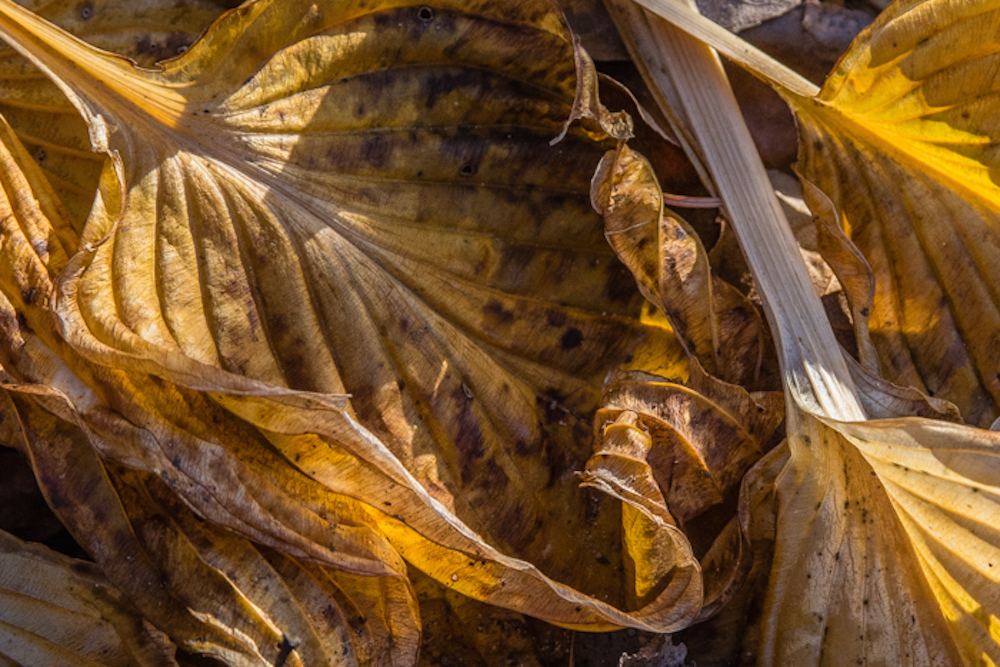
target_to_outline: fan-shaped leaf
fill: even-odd
[[[924,388],[957,404],[968,421],[986,427],[1000,414],[1000,279],[995,258],[1000,248],[996,150],[997,78],[993,75],[1000,49],[991,37],[1000,25],[1000,9],[992,2],[951,3],[931,0],[895,3],[862,33],[814,100],[787,95],[800,120],[800,172],[822,189],[842,214],[842,223],[874,270],[876,290],[870,317],[871,333],[885,377],[897,383]]]
[[[661,54],[682,65],[665,65],[660,71],[672,78],[721,192],[776,331],[789,404],[788,435],[790,461],[775,482],[777,512],[774,561],[764,613],[761,664],[993,664],[1000,650],[994,629],[1000,584],[990,567],[1000,540],[990,526],[995,510],[994,459],[1000,447],[995,433],[939,421],[901,417],[916,414],[955,417],[954,408],[868,375],[849,359],[842,364],[828,322],[815,316],[822,312],[747,133],[739,126],[728,150],[718,139],[739,115],[714,53],[675,29],[647,18],[648,26],[660,25]],[[827,170],[819,186],[831,185],[830,200],[842,206],[853,231],[860,210],[865,224],[893,226],[915,223],[918,237],[948,239],[943,254],[926,245],[935,263],[953,250],[951,232],[960,228],[970,244],[973,229],[986,233],[997,199],[987,176],[991,155],[983,138],[968,137],[970,126],[926,119],[928,95],[947,92],[956,117],[992,98],[993,77],[985,75],[995,45],[973,36],[988,16],[989,3],[946,3],[898,3],[854,45],[818,99],[806,98],[803,88],[784,86],[791,76],[776,81],[798,111],[804,135],[805,173]],[[949,304],[934,296],[934,284],[923,276],[902,301],[916,305],[930,293],[934,309],[955,307],[966,293],[970,306],[992,288],[985,264],[951,258],[937,267],[955,300]],[[964,322],[981,322],[985,329],[953,328],[937,319],[920,323],[953,336],[960,330],[969,335],[970,355],[982,378],[991,366],[990,300],[985,302],[982,320],[962,306]],[[740,57],[731,37],[721,37],[675,3],[641,0],[650,7]],[[981,423],[983,388],[953,374],[960,402]],[[853,172],[816,156],[833,148],[854,160]],[[950,344],[933,350],[947,357],[939,367],[949,377],[956,367]],[[904,204],[939,212],[937,219],[904,216]],[[883,241],[903,246],[911,231],[898,228]],[[855,312],[865,318],[862,289],[854,288]],[[989,235],[980,235],[976,253],[989,247]],[[879,183],[875,190],[863,191],[857,183]],[[743,59],[764,75],[755,56]],[[887,288],[876,271],[876,290]],[[929,118],[951,114],[938,108]],[[969,41],[957,39],[963,28]]]
[[[114,156],[76,254],[60,277],[55,310],[71,351],[50,342],[99,397],[87,396],[77,418],[103,456],[156,473],[198,511],[255,539],[366,574],[394,574],[392,549],[438,580],[466,594],[566,625],[594,629],[626,625],[666,631],[689,622],[699,605],[664,594],[631,615],[542,575],[541,571],[614,603],[623,603],[617,519],[613,505],[578,489],[571,472],[582,467],[603,375],[619,359],[673,346],[670,329],[637,319],[641,298],[603,240],[600,222],[588,209],[586,164],[594,165],[605,147],[598,132],[574,128],[559,147],[548,146],[577,106],[573,43],[549,3],[342,3],[338,5],[260,0],[226,15],[195,48],[158,70],[143,70],[84,45],[9,3],[0,4],[0,30],[64,88],[86,116],[96,145]],[[349,553],[324,549],[316,539],[322,526],[336,526]],[[697,572],[679,568],[667,583],[680,590],[696,583]],[[50,396],[45,408],[69,413]],[[37,381],[63,386],[51,374]],[[530,561],[511,559],[492,544]]]

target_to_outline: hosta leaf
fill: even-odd
[[[743,475],[762,455],[783,416],[780,393],[752,396],[740,387],[726,384],[706,374],[694,363],[686,383],[639,372],[621,376],[608,386],[602,407],[595,417],[595,452],[582,475],[583,482],[622,500],[624,523],[630,527],[623,536],[628,557],[625,564],[636,572],[636,596],[649,593],[661,579],[655,572],[675,567],[673,560],[700,559],[704,580],[702,619],[717,612],[739,588],[751,564],[749,544],[745,542],[735,515],[720,531],[717,525],[700,526],[697,519],[709,509],[731,499]]]
[[[0,30],[59,83],[87,118],[95,145],[114,156],[76,254],[62,274],[55,298],[60,331],[73,348],[46,340],[96,395],[43,396],[46,409],[84,428],[102,456],[157,474],[198,511],[254,539],[362,574],[395,575],[397,553],[454,590],[557,623],[593,630],[625,625],[665,631],[683,626],[699,612],[696,598],[673,595],[701,582],[690,567],[668,573],[666,592],[632,613],[624,613],[618,516],[613,504],[578,488],[572,472],[583,467],[602,377],[617,360],[673,346],[670,329],[638,318],[641,299],[604,241],[600,221],[588,210],[588,173],[605,147],[597,130],[573,129],[557,148],[548,146],[574,108],[576,82],[573,44],[549,3],[393,3],[324,5],[264,0],[227,14],[192,50],[158,70],[142,70],[79,42],[7,2],[0,5]],[[70,390],[65,378],[51,372],[33,379]],[[323,549],[323,530],[338,530],[337,549]]]
[[[59,88],[21,56],[5,45],[0,51],[0,112],[13,127],[31,155],[42,168],[77,229],[81,228],[93,201],[104,157],[92,152],[85,123]],[[129,57],[144,66],[181,54],[224,8],[224,3],[211,0],[135,0],[126,9],[112,0],[25,0],[21,4],[84,40],[101,48]]]
[[[994,664],[1000,654],[995,615],[1000,584],[992,571],[1000,539],[992,528],[996,511],[994,470],[1000,442],[995,433],[941,421],[905,417],[912,414],[955,417],[954,408],[868,375],[851,360],[841,358],[806,271],[745,128],[738,124],[739,112],[714,53],[671,26],[651,19],[659,28],[661,71],[675,83],[747,258],[775,331],[789,403],[788,430],[789,461],[776,480],[775,552],[763,618],[759,662],[763,664]],[[809,150],[820,150],[813,142],[853,146],[865,178],[895,163],[895,177],[935,184],[944,207],[954,210],[959,199],[986,210],[994,196],[986,190],[985,169],[964,163],[977,177],[965,186],[945,174],[945,147],[915,149],[918,139],[894,136],[893,118],[909,116],[886,106],[894,97],[877,99],[878,86],[904,83],[893,74],[935,70],[938,61],[915,56],[939,37],[941,11],[977,16],[984,7],[927,3],[895,6],[900,19],[876,41],[860,40],[842,64],[843,74],[872,57],[871,42],[896,55],[869,83],[847,77],[838,92],[858,105],[853,109],[839,109],[836,95],[815,100],[785,89],[799,111]],[[642,0],[643,4],[739,56],[731,35],[725,38],[674,3]],[[910,81],[903,111],[916,111],[934,90]],[[864,200],[878,206],[891,201],[900,185],[885,181],[877,192],[866,192]],[[957,138],[932,124],[918,126],[929,143]],[[979,88],[954,86],[951,102],[961,109]],[[963,278],[962,291],[987,291],[990,283],[978,276]],[[901,199],[932,206],[938,202],[919,200],[909,180],[901,183]],[[972,71],[982,41],[973,41],[960,59]],[[883,114],[878,128],[865,127],[859,108]],[[989,222],[964,215],[963,223],[984,230]],[[879,219],[894,225],[902,219],[886,214]],[[735,131],[724,145],[720,138],[730,127]],[[820,169],[819,161],[810,161],[803,169]],[[848,176],[830,173],[833,183]],[[752,56],[745,59],[761,73]],[[850,205],[845,216],[853,226]]]
[[[23,392],[11,393],[23,431],[23,448],[29,456],[45,497],[76,538],[139,610],[187,651],[217,656],[231,665],[274,665],[285,643],[296,647],[286,664],[412,664],[415,658],[419,628],[414,600],[405,577],[361,577],[302,564],[200,521],[174,497],[165,483],[152,475],[104,468],[93,449],[84,429],[62,421],[41,409]]]
[[[968,422],[987,427],[1000,413],[1000,271],[994,259],[1000,249],[1000,190],[995,183],[998,83],[993,73],[1000,51],[992,35],[1000,24],[1000,9],[992,2],[951,3],[931,0],[895,3],[862,33],[813,101],[786,94],[798,116],[801,130],[799,171],[823,190],[842,214],[844,227],[874,270],[876,290],[870,316],[871,334],[886,378],[903,385],[913,385],[956,403]]]
[[[64,556],[39,545],[26,543],[0,530],[0,660],[4,665],[101,666],[110,667],[121,666],[162,667],[177,666],[174,656],[176,649],[165,636],[147,623],[93,564]]]

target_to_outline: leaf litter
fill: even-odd
[[[892,6],[855,44],[818,95],[676,6],[674,20],[775,83],[801,121],[799,173],[817,222],[817,246],[842,286],[859,362],[796,339],[799,325],[824,338],[825,311],[788,306],[769,272],[802,260],[793,240],[764,265],[702,129],[693,93],[650,78],[648,84],[709,191],[718,192],[755,280],[749,293],[714,272],[696,228],[666,209],[651,164],[626,144],[629,125],[597,102],[595,74],[556,11],[547,2],[469,5],[384,3],[337,6],[258,1],[223,16],[193,48],[186,48],[220,7],[200,5],[165,31],[155,2],[138,30],[100,7],[32,7],[82,34],[95,15],[108,23],[95,42],[145,60],[141,69],[73,39],[8,2],[0,6],[0,31],[56,85],[37,98],[50,119],[33,132],[17,73],[38,71],[9,57],[3,168],[6,215],[1,273],[6,442],[27,456],[45,499],[148,634],[155,625],[161,655],[201,653],[235,664],[411,664],[417,660],[422,615],[445,590],[574,629],[636,628],[675,633],[706,664],[722,664],[742,650],[771,665],[803,645],[817,665],[850,654],[927,664],[997,658],[989,620],[996,595],[992,533],[995,442],[975,426],[992,423],[989,267],[991,188],[984,103],[947,97],[980,86],[990,100],[989,47],[955,56],[956,34],[989,26],[989,7],[950,8],[928,1]],[[923,253],[887,254],[889,236],[918,240]],[[900,273],[903,257],[921,257],[924,278]],[[776,361],[781,360],[786,396],[769,391]],[[467,658],[489,664],[496,656],[481,642]],[[523,660],[553,659],[526,639]],[[640,33],[623,26],[621,4],[615,16],[627,46]],[[683,660],[669,642],[646,649]],[[855,181],[881,194],[852,199]],[[568,117],[583,118],[552,148]],[[799,294],[817,298],[807,277]]]

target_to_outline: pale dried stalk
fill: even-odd
[[[762,297],[778,348],[785,382],[791,384],[799,397],[815,400],[816,406],[807,406],[839,420],[856,421],[865,419],[854,384],[818,295],[814,291],[799,249],[752,141],[716,53],[711,48],[674,25],[638,6],[643,5],[691,30],[692,34],[711,37],[714,45],[735,52],[743,65],[748,57],[761,66],[758,56],[746,56],[754,50],[740,40],[691,10],[666,0],[614,1],[613,7],[622,35],[634,55],[642,59],[649,83],[661,91],[660,101],[671,99],[679,108],[673,116],[687,122],[699,156],[711,174]],[[814,95],[815,87],[783,67],[782,82],[802,94]],[[649,31],[631,31],[628,26],[649,25]],[[666,86],[672,86],[672,93],[662,93]],[[706,21],[715,28],[705,28]]]
[[[810,81],[734,34],[698,13],[693,3],[689,5],[680,0],[631,0],[641,6],[704,43],[710,45],[720,53],[737,62],[772,86],[776,85],[803,97],[815,97],[819,92],[819,88]]]

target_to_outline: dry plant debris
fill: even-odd
[[[988,1],[896,0],[856,40],[820,89],[677,0],[570,2],[566,14],[551,0],[308,0],[0,2],[0,153],[0,435],[25,461],[45,502],[82,552],[54,539],[51,517],[16,535],[0,530],[0,660],[13,665],[303,665],[628,664],[994,664],[1000,661],[1000,435],[987,429],[1000,413],[1000,194],[996,186],[998,9]],[[798,119],[801,191],[816,219],[816,256],[808,269],[741,117],[713,47],[775,88]],[[586,42],[635,64],[634,96],[597,68],[565,16],[590,18]],[[840,347],[820,297],[841,298],[854,358]],[[666,207],[667,203],[722,202],[715,218]],[[705,191],[665,194],[660,181],[694,182]]]

